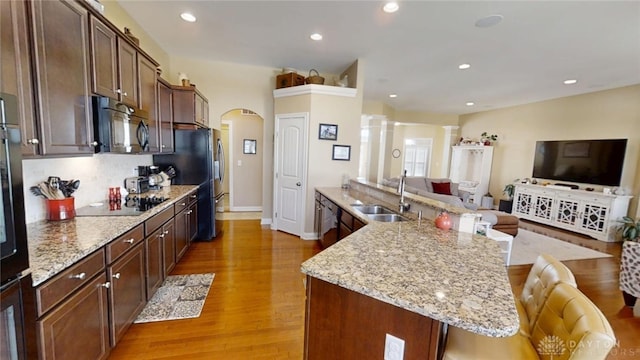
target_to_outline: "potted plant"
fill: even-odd
[[[512,201],[513,199],[514,194],[515,190],[515,185],[512,183],[506,185],[503,190],[503,194],[507,196],[507,200]]]
[[[620,282],[620,290],[622,290],[626,306],[634,306],[637,298],[640,298],[640,218],[635,220],[630,217],[626,216],[622,218],[622,223],[619,229],[621,233],[623,241],[621,257]]]
[[[492,144],[490,143],[497,140],[498,136],[494,134],[489,135],[487,132],[483,132],[481,135],[481,141],[483,144],[488,146]]]

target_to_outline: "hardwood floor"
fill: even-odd
[[[293,236],[261,227],[258,220],[224,221],[224,236],[210,243],[194,243],[172,274],[215,272],[216,275],[200,318],[132,325],[112,353],[109,359],[302,359],[304,312],[304,277],[300,270],[300,263],[320,251],[315,241],[305,241]],[[613,349],[608,360],[640,358],[640,318],[633,318],[632,309],[624,306],[618,283],[620,244],[609,244],[562,231],[522,222],[522,227],[615,255],[611,258],[564,262],[575,274],[580,289],[600,308],[610,321],[619,341],[619,347]],[[515,292],[519,294],[531,265],[511,266],[507,271]]]

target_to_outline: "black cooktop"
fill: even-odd
[[[76,209],[76,216],[135,216],[139,215],[169,199],[166,197],[134,195],[128,195],[120,202],[110,202],[106,199],[104,202],[94,203],[84,207]]]

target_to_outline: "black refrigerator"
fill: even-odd
[[[219,130],[209,129],[174,129],[174,135],[175,149],[173,154],[159,154],[153,156],[153,163],[163,170],[172,165],[176,171],[176,175],[172,180],[172,184],[181,185],[199,185],[198,194],[198,234],[196,240],[205,241],[210,241],[221,234],[221,222],[216,219],[216,213],[217,203],[221,206],[224,195],[222,184],[224,177],[224,151]]]

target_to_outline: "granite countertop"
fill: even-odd
[[[497,243],[483,236],[458,232],[454,230],[444,231],[435,227],[432,220],[415,220],[395,223],[370,222],[366,226],[316,255],[302,264],[302,273],[396,306],[475,333],[495,337],[505,337],[515,334],[519,327],[519,320],[504,261]],[[366,222],[367,218],[350,209],[350,205],[359,201],[367,203],[370,199],[361,199],[360,194],[333,188],[321,188],[317,191]]]
[[[73,219],[64,221],[50,221],[44,220],[27,224],[28,245],[30,268],[33,280],[33,286],[39,285],[131,229],[158,213],[174,204],[182,197],[198,187],[197,185],[173,185],[167,188],[147,193],[169,198],[168,200],[137,216],[99,216],[77,217]]]

